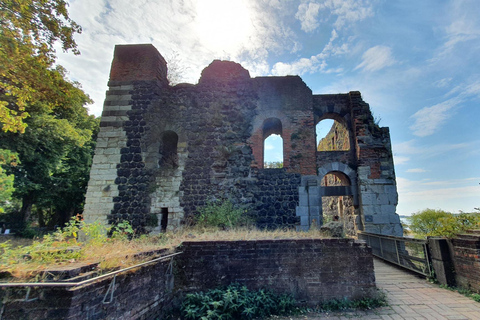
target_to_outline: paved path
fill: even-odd
[[[293,319],[297,320],[304,319],[318,320],[325,319],[337,320],[352,319],[393,319],[397,320],[424,319],[447,320],[465,320],[469,319],[480,320],[480,303],[466,297],[458,293],[441,288],[437,285],[432,284],[423,279],[399,269],[378,259],[374,260],[377,287],[386,293],[389,306],[370,311],[362,312],[364,311],[322,314],[311,314],[306,316],[279,318],[276,319]]]

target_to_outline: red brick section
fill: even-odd
[[[313,112],[305,111],[297,111],[292,117],[291,121],[292,125],[290,130],[284,130],[286,136],[296,138],[291,140],[287,149],[284,149],[284,154],[290,157],[290,165],[287,170],[304,175],[316,175],[316,151],[315,128],[314,117]]]
[[[110,81],[140,81],[159,80],[166,83],[166,80],[167,73],[165,60],[155,48],[150,44],[146,44],[144,45],[118,45],[115,47],[114,58],[112,62],[110,77]]]
[[[286,116],[277,116],[282,123],[283,154],[284,156],[283,166],[287,169],[287,172],[298,173],[305,175],[316,175],[316,156],[315,139],[314,124],[314,119],[313,112],[299,111],[290,113],[286,113]],[[253,165],[259,168],[263,168],[264,158],[264,147],[263,126],[255,129],[249,141],[252,149],[255,161]]]
[[[382,176],[381,161],[391,161],[390,138],[388,128],[380,128],[375,123],[368,104],[363,101],[359,92],[349,92],[352,106],[353,129],[355,133],[355,146],[357,154],[358,166],[369,166],[371,171],[369,179],[393,178],[389,176]],[[372,139],[373,137],[373,142],[367,142]],[[364,142],[364,137],[366,138]]]
[[[370,297],[375,293],[375,281],[371,251],[365,244],[355,242],[351,239],[293,239],[291,240],[281,240],[190,242],[184,242],[182,246],[183,253],[178,260],[178,264],[183,266],[176,283],[185,287],[187,291],[197,291],[226,285],[237,282],[245,285],[251,289],[268,288],[279,293],[288,293],[294,295],[297,300],[302,301],[308,305],[315,306],[321,301],[336,299],[352,299]]]

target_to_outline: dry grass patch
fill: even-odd
[[[305,232],[298,232],[291,230],[277,230],[267,231],[250,228],[223,230],[212,228],[187,228],[175,231],[171,231],[157,235],[146,235],[128,240],[128,234],[118,234],[112,238],[107,238],[104,233],[90,234],[90,239],[82,242],[77,239],[79,228],[72,231],[66,228],[51,235],[47,235],[43,240],[36,240],[31,245],[12,247],[8,242],[0,244],[0,271],[5,281],[42,281],[46,270],[59,269],[75,269],[83,265],[98,264],[95,271],[102,273],[135,265],[172,252],[184,241],[219,241],[285,239],[318,238],[325,238],[320,231],[316,230]]]

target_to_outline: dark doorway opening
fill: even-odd
[[[167,207],[163,207],[162,209],[161,207],[161,231],[164,232],[167,230],[168,220],[168,209]]]

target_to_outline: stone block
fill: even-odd
[[[299,206],[297,207],[296,208],[296,216],[301,216],[301,217],[305,216],[308,217],[308,207],[304,206]]]
[[[381,205],[381,213],[384,214],[395,214],[396,212],[396,207],[393,205]]]
[[[376,208],[372,205],[363,205],[363,214],[366,215],[371,215],[376,214],[375,209]]]
[[[399,214],[391,214],[389,215],[390,223],[394,224],[399,223],[401,223],[400,219],[398,215]]]
[[[306,193],[304,194],[300,194],[299,197],[299,205],[302,206],[308,206],[308,197]]]
[[[373,224],[390,224],[390,219],[389,215],[383,214],[374,214],[376,215],[372,215],[373,219]]]
[[[376,204],[385,205],[385,204],[389,204],[389,198],[387,194],[378,194],[377,199],[377,200]]]
[[[320,206],[310,206],[309,208],[309,212],[310,216],[317,216],[322,214],[322,207]]]
[[[317,195],[319,194],[310,194],[308,200],[309,198],[309,205],[312,206],[321,206],[321,198]]]
[[[301,216],[300,219],[300,225],[303,226],[308,226],[310,225],[310,221],[308,215],[306,216]]]
[[[362,205],[372,205],[376,204],[376,195],[371,193],[365,193],[361,194],[361,201]]]
[[[394,193],[389,193],[388,196],[388,201],[387,203],[391,205],[395,205],[395,207],[398,203],[398,196],[396,192]]]

